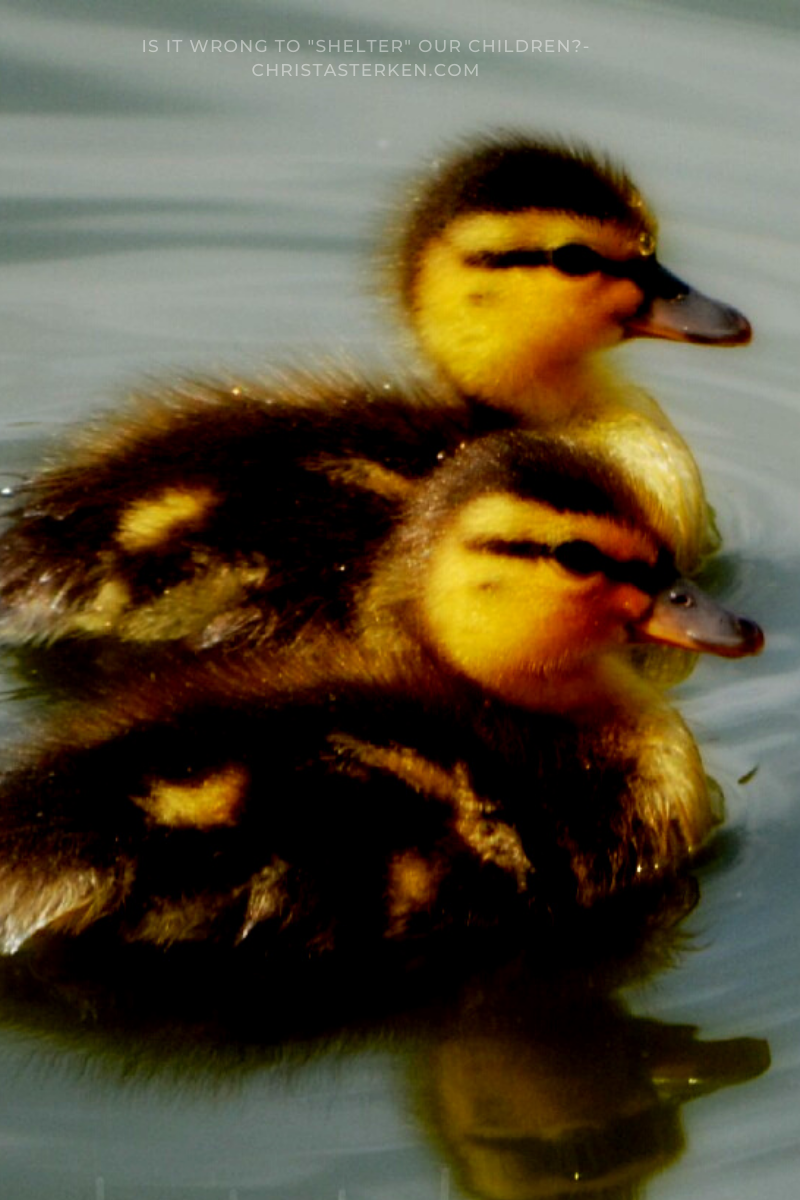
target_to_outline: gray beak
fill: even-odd
[[[641,308],[625,326],[626,337],[647,337],[714,345],[736,345],[749,343],[752,335],[751,325],[740,312],[691,288],[658,264],[655,262],[645,278],[640,281],[645,290],[645,300]]]
[[[765,642],[763,631],[755,622],[739,617],[720,605],[692,582],[680,580],[657,595],[649,612],[634,628],[633,635],[636,640],[654,641],[698,652],[705,652],[731,658],[760,654]]]

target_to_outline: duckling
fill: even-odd
[[[580,909],[624,888],[670,875],[702,842],[719,819],[696,746],[683,721],[658,690],[637,675],[622,651],[632,639],[648,639],[734,657],[759,652],[764,638],[756,625],[728,614],[691,584],[678,581],[674,561],[623,474],[567,439],[506,430],[468,443],[414,492],[355,596],[348,634],[325,631],[284,648],[194,658],[148,677],[131,677],[104,702],[59,718],[0,786],[0,946],[12,953],[42,931],[78,934],[96,926],[128,940],[164,945],[206,939],[314,955],[372,940],[386,945],[513,917]]]
[[[471,144],[435,169],[432,180],[417,190],[400,234],[395,264],[401,301],[428,356],[463,392],[491,405],[519,409],[525,418],[559,420],[621,403],[613,390],[599,394],[592,355],[627,338],[641,336],[720,345],[744,344],[751,339],[750,323],[735,309],[705,297],[664,269],[656,258],[657,225],[639,191],[621,168],[595,158],[587,149],[511,136]]]
[[[395,270],[403,306],[427,359],[459,392],[488,407],[516,413],[521,424],[563,428],[637,472],[684,572],[694,572],[702,558],[718,548],[719,538],[705,498],[699,472],[688,447],[651,396],[611,375],[597,363],[599,353],[626,339],[640,336],[719,345],[741,345],[751,340],[750,324],[737,310],[704,296],[663,268],[656,257],[657,225],[640,192],[623,170],[583,149],[513,135],[472,144],[439,166],[428,186],[419,190],[400,236]]]
[[[626,337],[647,336],[731,344],[748,340],[750,327],[739,313],[696,294],[662,269],[655,258],[655,223],[627,175],[579,149],[510,136],[466,147],[411,202],[396,266],[397,290],[439,381],[367,384],[354,375],[288,376],[218,385],[190,383],[135,398],[133,409],[96,426],[21,491],[19,506],[0,542],[0,638],[14,644],[96,637],[151,646],[180,641],[195,650],[226,642],[266,642],[291,636],[308,621],[336,623],[411,489],[466,439],[518,425],[560,428],[634,477],[649,513],[685,574],[716,544],[700,478],[688,448],[651,399],[599,373],[594,354]]]

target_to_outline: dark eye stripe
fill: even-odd
[[[670,557],[665,551],[661,552],[655,565],[639,559],[619,560],[605,554],[590,542],[578,540],[561,543],[555,546],[522,539],[498,539],[475,539],[467,544],[469,549],[480,552],[522,559],[550,558],[575,575],[587,577],[600,572],[614,583],[628,583],[647,594],[656,595],[678,576]]]
[[[464,260],[467,265],[495,269],[505,269],[519,267],[535,267],[551,265],[551,257],[550,252],[541,250],[516,249],[503,252],[496,252],[484,251],[469,255]]]
[[[468,541],[467,546],[470,550],[507,557],[530,559],[553,556],[553,548],[548,545],[527,540],[495,539],[478,539]]]
[[[567,276],[579,277],[598,272],[615,277],[631,279],[642,287],[657,266],[655,256],[637,256],[622,260],[611,259],[585,245],[572,243],[550,250],[515,249],[495,252],[484,251],[465,256],[466,265],[494,269],[551,266]]]

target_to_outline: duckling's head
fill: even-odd
[[[759,652],[764,640],[758,627],[723,610],[695,586],[679,579],[672,555],[649,526],[636,496],[610,466],[565,438],[516,431],[492,435],[467,444],[441,469],[416,501],[376,571],[361,611],[365,638],[391,646],[397,630],[433,654],[441,664],[507,700],[529,707],[566,707],[587,694],[587,683],[609,652],[633,641],[648,640],[735,657]]]
[[[656,260],[656,223],[639,192],[624,171],[580,148],[513,135],[474,144],[436,167],[431,179],[419,184],[399,245],[399,284],[404,305],[426,354],[464,392],[500,406],[512,405],[535,385],[553,383],[584,357],[634,335],[733,345],[750,339],[750,327],[740,313],[699,294],[663,269]]]

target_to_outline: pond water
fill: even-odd
[[[798,149],[800,15],[791,0],[679,3],[567,0],[453,4],[235,0],[79,0],[2,0],[5,150],[0,324],[2,477],[12,483],[58,431],[152,376],[337,356],[384,364],[393,354],[391,315],[374,293],[370,244],[409,168],[458,136],[511,125],[577,136],[622,157],[660,212],[662,257],[675,272],[745,311],[756,329],[752,346],[732,351],[638,342],[618,354],[629,372],[653,391],[695,448],[725,537],[725,595],[765,626],[769,645],[760,660],[702,665],[678,696],[728,802],[726,850],[700,874],[700,902],[682,924],[680,943],[639,963],[544,985],[528,963],[512,962],[383,1019],[363,1017],[340,1032],[256,1051],[194,1021],[133,1017],[107,980],[53,988],[47,976],[0,976],[0,1191],[20,1200],[227,1197],[294,1200],[434,1200],[579,1194],[604,1177],[608,1196],[627,1196],[639,1177],[652,1198],[786,1198],[800,1182],[800,959],[795,932],[800,924],[800,471]],[[253,67],[377,61],[458,67],[444,76],[270,75]],[[546,1133],[604,1109],[612,1134],[556,1155]],[[401,39],[400,54],[312,50],[310,40]],[[10,695],[3,714],[8,730],[25,719]],[[551,53],[526,50],[538,38],[568,45]],[[526,1161],[512,1143],[528,1134]],[[266,52],[237,44],[264,38]],[[211,39],[238,45],[214,52]]]

